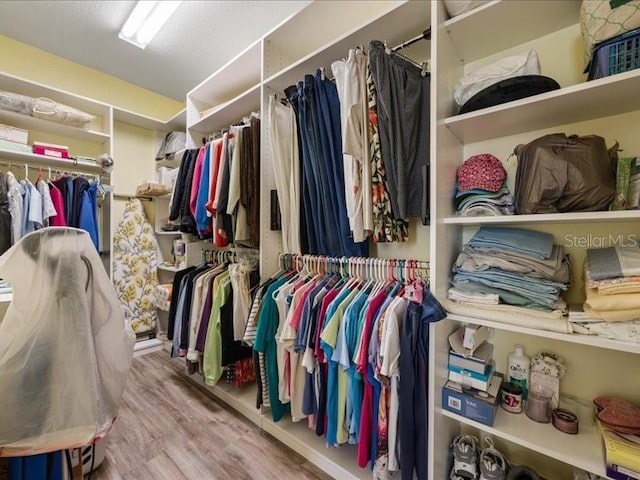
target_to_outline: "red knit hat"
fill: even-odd
[[[500,160],[491,154],[480,154],[469,157],[457,170],[457,185],[458,191],[462,192],[468,190],[479,189],[487,191],[496,192],[500,190],[506,178],[506,172]]]

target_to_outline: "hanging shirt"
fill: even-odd
[[[7,175],[8,193],[9,211],[11,216],[12,245],[22,238],[23,226],[24,204],[23,199],[24,189],[12,172],[8,172]]]
[[[27,180],[27,187],[30,193],[28,215],[28,221],[31,225],[33,229],[32,231],[43,227],[42,206],[42,196],[36,188],[31,182]]]
[[[204,157],[205,157],[206,147],[201,147],[196,158],[195,165],[191,182],[189,205],[190,211],[194,218],[196,218],[197,203],[197,199],[200,186],[200,182],[202,174]]]
[[[82,194],[82,202],[80,210],[79,223],[79,228],[80,228],[88,232],[93,243],[97,250],[99,251],[99,233],[97,220],[96,203],[96,196],[97,184],[93,184],[86,190]]]
[[[200,150],[204,150],[204,158],[202,162],[200,178],[195,203],[195,214],[194,214],[198,230],[201,236],[207,235],[211,230],[211,221],[206,208],[206,204],[208,200],[209,186],[210,179],[209,175],[211,159],[210,154],[211,150],[208,144]],[[198,168],[196,164],[196,169]]]
[[[30,198],[31,192],[29,188],[26,180],[21,180],[20,183],[22,190],[23,197],[22,198],[23,204],[22,227],[22,236],[35,231],[33,223],[29,221],[29,214]]]
[[[260,314],[254,347],[256,351],[265,353],[269,395],[273,421],[279,421],[283,415],[290,407],[279,402],[278,389],[278,367],[276,357],[276,341],[275,337],[278,325],[278,315],[277,308],[273,295],[276,290],[285,283],[285,278],[279,278],[270,285],[263,296],[263,305]]]
[[[47,184],[43,180],[39,180],[36,184],[36,187],[41,195],[42,199],[42,223],[44,227],[49,226],[50,218],[56,216],[57,212],[53,204],[50,190]]]
[[[66,216],[64,208],[64,203],[63,196],[60,190],[53,183],[49,183],[50,195],[51,195],[52,203],[56,211],[56,214],[50,218],[50,226],[67,226],[66,220]]]
[[[208,385],[215,385],[223,374],[223,366],[221,320],[221,308],[225,304],[230,293],[231,285],[228,272],[223,272],[214,280],[215,294],[208,327],[203,360],[203,369],[205,381]]]

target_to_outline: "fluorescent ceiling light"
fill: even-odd
[[[142,0],[138,2],[119,33],[119,38],[129,42],[138,47],[144,49],[182,2],[180,1],[152,1]]]

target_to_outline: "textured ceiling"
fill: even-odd
[[[146,49],[142,50],[118,38],[118,32],[135,5],[135,1],[66,1],[13,1],[1,0],[0,5],[0,34],[87,66],[180,101],[184,101],[187,92],[244,49],[282,21],[308,4],[308,0],[260,1],[184,1]]]

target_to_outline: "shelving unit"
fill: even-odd
[[[28,130],[28,145],[30,146],[36,141],[66,145],[72,157],[97,158],[101,153],[113,155],[113,107],[107,104],[12,75],[0,72],[0,91],[24,95],[36,99],[45,98],[92,115],[96,118],[84,128],[72,126],[23,113],[4,110],[0,110],[0,123]],[[98,177],[103,184],[110,184],[111,176],[94,162],[71,159],[64,159],[31,153],[0,148],[0,163],[7,165],[18,175],[23,174],[35,180],[38,170],[47,171],[46,176],[52,175],[56,172],[66,172]],[[98,211],[98,219],[100,235],[99,243],[102,259],[106,269],[110,273],[111,251],[111,195],[107,194]],[[20,172],[20,167],[24,167],[24,172]]]
[[[270,199],[269,191],[275,187],[268,134],[268,120],[266,113],[270,94],[283,95],[283,89],[323,66],[328,73],[332,62],[344,58],[350,49],[375,39],[386,41],[392,47],[420,34],[430,25],[430,3],[426,1],[384,1],[368,2],[365,9],[360,1],[341,1],[338,15],[335,3],[315,1],[284,21],[217,71],[187,94],[187,148],[194,148],[200,145],[202,137],[236,122],[259,108],[261,112],[261,143],[260,202],[263,212],[268,210]],[[371,478],[371,470],[358,468],[354,447],[346,445],[338,449],[324,447],[324,440],[308,429],[305,422],[295,423],[285,419],[279,422],[273,422],[270,411],[260,412],[255,409],[255,387],[238,390],[228,385],[205,386],[198,375],[188,376],[192,382],[197,383],[213,396],[221,400],[330,475],[343,480]],[[260,221],[260,271],[262,279],[272,275],[278,268],[278,255],[282,250],[280,232],[270,230],[269,215],[262,214]],[[428,259],[428,252],[422,250],[422,259]],[[194,257],[188,253],[188,263],[192,264]],[[310,35],[310,24],[315,27]]]
[[[493,217],[457,217],[450,194],[455,190],[455,171],[470,155],[488,152],[505,161],[515,146],[553,132],[582,135],[599,134],[610,144],[618,140],[626,155],[634,155],[640,151],[640,145],[634,125],[640,109],[640,101],[628,95],[640,87],[640,71],[636,70],[588,82],[582,72],[581,58],[576,60],[581,42],[579,28],[580,1],[492,1],[453,19],[447,17],[444,1],[432,3],[432,97],[435,103],[431,116],[431,157],[438,160],[432,164],[432,174],[431,287],[442,302],[447,296],[451,267],[466,240],[482,225],[500,225],[542,230],[554,234],[555,243],[563,244],[575,263],[568,302],[583,303],[584,292],[580,271],[585,248],[567,243],[566,235],[597,232],[617,238],[618,232],[629,232],[640,217],[637,211],[585,212]],[[561,381],[561,393],[589,402],[595,394],[607,394],[615,390],[612,378],[626,378],[640,369],[640,344],[618,341],[595,336],[559,333],[498,322],[483,318],[479,309],[477,318],[451,314],[446,320],[431,326],[430,345],[431,376],[430,381],[430,478],[448,478],[450,466],[447,457],[452,438],[468,430],[500,439],[508,445],[516,463],[526,463],[551,478],[569,478],[548,470],[551,459],[561,462],[566,471],[579,468],[606,478],[602,439],[591,418],[581,419],[580,432],[576,437],[557,432],[550,424],[538,424],[524,415],[513,415],[499,409],[493,428],[441,409],[441,388],[447,380],[448,336],[461,325],[472,323],[489,327],[496,350],[494,358],[497,371],[504,371],[507,354],[515,343],[522,343],[531,357],[542,348],[550,348],[565,357],[569,369],[566,378]],[[458,107],[453,100],[453,87],[463,75],[504,56],[530,49],[537,50],[543,74],[558,79],[562,89],[457,116]],[[638,399],[640,387],[633,382],[624,393],[630,399]]]

